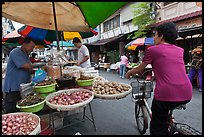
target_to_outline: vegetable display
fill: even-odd
[[[39,123],[40,122],[38,118],[33,116],[33,114],[31,115],[32,114],[28,114],[22,113],[24,114],[17,113],[16,114],[10,115],[8,114],[2,115],[2,135],[28,135],[36,129]]]
[[[91,89],[95,92],[93,93],[100,94],[117,94],[125,92],[129,90],[130,88],[130,86],[122,84],[115,82],[101,82],[97,81],[99,82],[95,82],[93,88]]]
[[[47,80],[45,80],[41,82],[36,84],[35,86],[43,86],[50,85],[55,83],[55,81],[51,79]]]
[[[92,95],[91,92],[80,90],[82,91],[70,92],[72,93],[67,92],[69,93],[64,92],[60,94],[53,97],[54,98],[49,99],[49,101],[51,104],[60,105],[73,105],[84,101],[89,99]]]
[[[45,98],[39,94],[31,94],[22,99],[18,102],[17,103],[18,106],[28,106],[36,104],[42,102],[44,99],[45,101]]]

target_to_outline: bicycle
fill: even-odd
[[[132,98],[134,103],[135,101],[135,116],[136,124],[140,134],[145,134],[147,129],[148,129],[148,115],[149,115],[151,119],[151,115],[152,113],[147,102],[148,99],[151,98],[151,94],[153,91],[153,78],[149,80],[144,80],[144,76],[146,76],[145,74],[151,71],[152,71],[152,69],[148,69],[150,70],[146,70],[139,78],[137,75],[136,80],[137,81],[131,82],[132,90]],[[170,110],[169,115],[170,118],[168,124],[168,131],[170,135],[202,135],[202,133],[186,124],[176,122],[173,116],[173,111],[176,109],[186,109],[186,105],[184,104],[183,106],[183,104],[177,107],[172,110]]]

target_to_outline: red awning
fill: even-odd
[[[197,16],[202,15],[202,10],[201,10],[199,11],[198,11],[187,14],[180,16],[170,19],[159,22],[152,24],[149,25],[149,27],[155,27],[160,25],[164,23],[171,22],[177,22],[181,20],[188,19],[186,18],[191,18]]]

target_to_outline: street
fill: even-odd
[[[97,129],[95,132],[93,125],[90,121],[86,120],[86,121],[76,125],[59,130],[57,130],[56,134],[63,135],[68,134],[72,134],[72,135],[78,132],[83,135],[139,135],[135,122],[134,111],[134,104],[131,99],[131,95],[130,93],[127,97],[119,100],[110,100],[94,99],[91,103],[95,124]],[[189,124],[192,127],[202,132],[202,93],[197,90],[199,89],[195,88],[194,87],[193,93],[193,97],[190,103],[187,104],[186,110],[176,110],[174,114],[176,121],[183,123]],[[114,75],[112,72],[99,71],[99,75],[103,77],[109,81],[113,81],[123,83],[130,84],[134,79],[130,80],[124,79],[120,79],[119,75],[115,73]],[[148,101],[149,106],[151,106],[152,97]],[[80,119],[81,115],[82,114],[76,114],[78,115],[73,115]],[[148,129],[146,134],[148,135],[149,133],[149,129]]]

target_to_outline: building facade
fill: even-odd
[[[179,33],[177,34],[179,35],[177,39],[177,46],[182,47],[184,50],[184,58],[185,64],[191,62],[191,50],[197,46],[197,43],[201,43],[199,42],[202,41],[202,3],[198,2],[156,2],[157,12],[158,13],[156,17],[156,23],[149,25],[153,28],[157,26],[166,22],[173,22],[175,23]]]
[[[90,51],[91,55],[91,61],[98,63],[99,58],[103,56],[107,56],[104,58],[106,58],[104,62],[116,63],[117,58],[115,61],[113,58],[108,57],[109,53],[109,56],[116,55],[118,59],[118,57],[125,52],[125,45],[131,40],[127,40],[127,36],[132,33],[138,30],[138,26],[134,26],[132,23],[132,19],[134,18],[133,10],[135,9],[131,6],[138,4],[140,2],[128,2],[127,4],[116,12],[97,27],[98,33],[98,35],[84,40],[84,44],[86,44]]]

